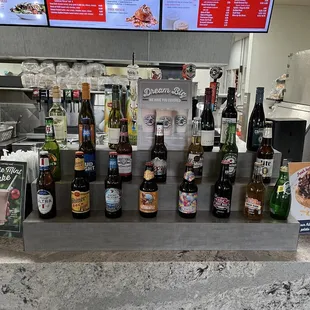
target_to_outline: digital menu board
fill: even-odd
[[[231,32],[267,32],[268,30],[273,4],[273,0],[176,0],[163,0],[162,13],[162,30],[173,31],[208,31]]]
[[[160,0],[153,0],[149,1],[141,0],[60,0],[47,0],[48,11],[50,26],[55,27],[91,28],[108,29],[141,30],[159,30],[160,6]]]
[[[21,1],[23,0],[0,0],[0,25],[14,25],[37,26],[46,26],[48,25],[45,5],[43,0]]]

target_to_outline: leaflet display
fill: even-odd
[[[46,10],[44,0],[33,0],[25,2],[18,0],[0,0],[0,25],[13,25],[36,26],[48,26],[47,19]]]
[[[108,29],[139,30],[159,30],[160,6],[160,0],[153,0],[149,1],[139,0],[64,0],[47,0],[48,11],[50,26],[55,27],[89,28]]]
[[[273,4],[273,0],[262,0],[258,1],[248,0],[181,0],[177,1],[173,0],[163,0],[162,15],[162,30],[171,31],[208,31],[231,32],[267,32],[271,16]]]

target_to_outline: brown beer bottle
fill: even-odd
[[[116,148],[117,154],[119,173],[122,179],[122,181],[131,181],[132,179],[132,147],[129,141],[128,134],[128,121],[126,118],[122,118],[124,119],[121,119],[121,128],[120,132],[119,143]]]
[[[263,183],[265,184],[269,184],[271,180],[273,168],[274,156],[274,151],[272,147],[272,122],[270,121],[266,121],[264,130],[263,135],[263,139],[260,148],[258,149],[257,156],[257,162],[261,162],[263,164],[262,171],[262,175]]]
[[[196,216],[197,210],[198,187],[195,183],[195,177],[193,165],[192,163],[186,163],[186,167],[184,175],[183,180],[179,187],[179,193],[178,212],[181,217],[186,218],[193,218]]]
[[[90,203],[89,182],[85,172],[84,153],[81,151],[77,151],[75,154],[75,176],[71,184],[71,198],[72,214],[73,218],[80,219],[84,219],[90,217]]]
[[[140,187],[139,200],[139,211],[141,216],[144,217],[149,218],[156,217],[158,209],[158,187],[156,182],[154,178],[154,174],[153,163],[151,162],[147,162],[145,166],[144,179]]]
[[[82,103],[80,112],[78,118],[79,139],[79,144],[81,145],[83,141],[83,124],[82,119],[85,118],[89,118],[90,129],[91,133],[91,140],[94,146],[96,145],[95,123],[95,120],[93,110],[91,104],[90,90],[90,86],[89,83],[83,83],[82,86]]]
[[[55,182],[51,173],[49,163],[49,155],[47,151],[40,151],[40,169],[39,176],[37,182],[37,202],[39,214],[40,218],[44,219],[48,219],[52,218],[56,216],[56,209],[55,186]]]
[[[254,167],[254,171],[252,180],[247,186],[246,197],[244,209],[244,214],[246,218],[253,220],[261,220],[263,216],[264,207],[265,187],[262,181],[262,176],[261,172],[262,168],[262,163],[258,162],[255,162]]]

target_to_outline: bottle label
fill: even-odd
[[[119,142],[120,132],[120,128],[108,128],[108,142],[111,144],[118,144]]]
[[[197,154],[189,154],[188,157],[188,162],[193,164],[193,168],[195,176],[195,178],[202,178],[203,168],[203,155]]]
[[[79,157],[75,158],[75,168],[73,168],[77,171],[81,171],[85,170],[85,163],[84,158],[80,158]]]
[[[263,159],[257,158],[257,160],[255,161],[262,163],[263,165],[261,172],[262,170],[262,177],[265,178],[271,178],[273,169],[273,159]]]
[[[116,212],[121,209],[121,192],[119,189],[115,188],[109,188],[105,190],[106,209],[109,212]]]
[[[247,214],[251,215],[255,215],[258,214],[258,215],[262,214],[262,205],[261,201],[258,200],[253,198],[246,197],[245,205],[246,211],[247,209]]]
[[[159,136],[163,136],[164,134],[164,126],[162,125],[157,125],[156,128],[156,135]]]
[[[117,158],[115,157],[110,157],[109,160],[109,168],[112,169],[116,169],[118,168],[117,163]]]
[[[82,134],[83,138],[87,138],[91,137],[91,133],[89,129],[85,129],[85,127],[82,131]]]
[[[228,198],[224,197],[221,197],[216,194],[214,195],[213,206],[217,213],[229,213],[230,211],[231,206],[231,202]]]
[[[58,164],[58,160],[55,154],[51,153],[50,154],[50,150],[48,155],[49,159],[50,170],[52,174],[52,175],[56,172],[59,162]]]
[[[225,144],[226,139],[228,130],[228,127],[229,123],[234,123],[235,125],[237,121],[236,118],[222,118],[221,133],[220,142],[221,144]]]
[[[144,178],[146,181],[150,181],[148,180],[154,179],[154,172],[149,170],[146,170],[144,173]]]
[[[157,157],[152,160],[154,167],[154,175],[157,176],[161,176],[166,174],[167,164],[166,160],[161,159]]]
[[[213,146],[214,144],[214,130],[207,131],[203,130],[201,132],[201,145],[204,146]]]
[[[71,191],[71,198],[72,212],[77,213],[85,213],[89,211],[90,211],[90,198],[89,191],[85,192],[75,191]]]
[[[272,139],[272,128],[268,128],[270,127],[266,128],[263,130],[263,137],[267,139]]]
[[[179,191],[179,211],[182,213],[188,214],[192,214],[197,212],[197,202],[198,194],[197,192],[193,193],[188,193]]]
[[[90,173],[94,173],[95,171],[96,160],[95,157],[95,153],[90,154],[86,154],[84,153],[85,170],[85,172]]]
[[[118,160],[119,174],[122,176],[128,176],[132,174],[132,154],[119,154],[117,158]]]
[[[49,191],[42,189],[41,189],[37,191],[37,199],[38,209],[41,214],[45,214],[49,213],[52,209],[54,200],[52,195]]]
[[[45,130],[46,136],[51,137],[55,136],[54,135],[54,132],[53,125],[52,125],[49,123],[47,123],[45,127]]]
[[[152,213],[157,212],[158,208],[158,192],[148,192],[140,191],[139,204],[139,210],[144,213]]]
[[[253,128],[252,141],[252,146],[257,147],[259,147],[261,144],[263,137],[263,133],[264,129],[262,128]]]
[[[237,162],[238,154],[229,152],[227,153],[225,153],[223,157],[223,160],[225,160],[229,161],[229,165],[228,174],[229,177],[233,177],[236,173],[237,166]]]
[[[58,140],[63,140],[67,138],[67,120],[66,116],[52,116],[54,123],[55,138]]]
[[[40,170],[48,170],[49,168],[49,158],[47,157],[43,157],[41,158],[40,159]]]
[[[96,141],[95,128],[94,124],[90,124],[91,140],[94,145],[96,144]],[[79,124],[78,128],[79,130],[79,144],[81,145],[83,141],[83,124]]]

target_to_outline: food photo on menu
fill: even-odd
[[[47,0],[47,7],[51,26],[60,27],[96,28],[103,29],[153,30],[159,30],[160,4],[160,0],[153,0],[149,1],[141,0],[86,0],[82,2],[78,0],[62,0],[61,3],[56,0]]]
[[[43,0],[36,0],[23,2],[20,0],[11,0],[7,1],[0,1],[0,24],[5,25],[20,25],[47,26],[47,21],[46,8]]]

